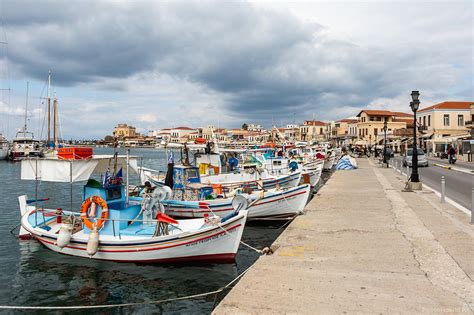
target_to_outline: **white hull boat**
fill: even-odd
[[[69,243],[62,248],[58,246],[58,237],[62,224],[57,222],[55,210],[41,212],[37,212],[32,208],[22,218],[21,223],[23,228],[34,238],[49,249],[62,254],[94,259],[127,262],[162,263],[194,261],[231,262],[235,259],[246,221],[247,211],[240,211],[238,215],[223,223],[211,224],[206,224],[204,219],[195,219],[181,220],[169,230],[169,235],[155,236],[155,225],[144,225],[140,222],[136,222],[128,228],[117,231],[117,235],[99,235],[97,252],[91,256],[87,249],[90,234],[83,229],[72,234]],[[35,215],[37,215],[36,221],[35,225]],[[48,216],[49,212],[53,216]]]
[[[259,174],[256,170],[253,174],[247,173],[234,173],[215,175],[201,176],[202,183],[209,184],[219,184],[226,188],[233,189],[240,187],[249,187],[253,189],[272,189],[277,187],[288,188],[294,187],[298,185],[302,176],[301,172],[294,172],[290,174],[273,176],[268,174],[266,170]]]
[[[336,156],[332,155],[331,156],[326,159],[325,158],[323,169],[326,170],[331,170],[333,168],[335,161],[335,157]]]
[[[296,187],[300,182],[302,175],[302,173],[298,171],[290,174],[280,175],[269,175],[266,171],[260,175],[256,170],[254,174],[246,173],[234,173],[214,175],[205,175],[201,177],[202,184],[215,185],[220,185],[228,191],[241,187],[247,187],[253,189],[271,189],[279,187],[286,188]],[[165,176],[160,176],[158,171],[146,168],[141,168],[139,171],[142,183],[148,181],[155,186],[164,186]]]
[[[80,212],[66,211],[60,209],[43,209],[39,205],[44,199],[27,200],[26,194],[19,197],[21,220],[20,239],[32,237],[52,251],[64,254],[101,260],[153,263],[164,263],[184,261],[198,261],[229,262],[233,261],[238,249],[246,221],[248,212],[244,209],[239,211],[230,211],[226,217],[217,217],[186,220],[176,220],[163,213],[164,209],[161,200],[166,198],[167,190],[159,189],[142,197],[129,197],[127,186],[122,183],[122,169],[128,170],[137,170],[137,165],[135,157],[113,155],[115,156],[94,156],[90,159],[70,160],[63,160],[55,158],[47,158],[21,161],[21,179],[26,180],[36,180],[67,183],[71,185],[71,203],[69,207],[73,210],[72,201],[73,182],[87,181],[82,190],[82,204]],[[92,174],[104,174],[102,183],[90,178]],[[114,168],[112,176],[109,172],[110,166]]]
[[[296,215],[302,213],[308,201],[310,192],[310,185],[306,184],[292,188],[279,190],[262,191],[249,194],[241,194],[251,201],[248,210],[248,219],[271,217],[287,217]],[[216,215],[224,217],[235,211],[232,203],[234,198],[197,201],[163,200],[162,203],[165,207],[167,214],[175,217],[192,218]]]

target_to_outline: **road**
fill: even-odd
[[[446,196],[468,209],[471,210],[471,190],[474,185],[474,175],[464,173],[452,170],[445,169],[437,166],[434,166],[432,161],[430,161],[430,166],[426,167],[418,167],[421,181],[439,192],[441,191],[441,176],[445,176],[446,186]],[[403,157],[396,156],[394,160],[398,160],[398,165],[400,165]]]

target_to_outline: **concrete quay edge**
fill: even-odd
[[[382,168],[365,159],[358,159],[360,169],[353,171],[337,171],[307,206],[305,215],[297,217],[272,245],[276,252],[270,256],[262,256],[258,260],[214,310],[213,314],[279,314],[286,313],[303,314],[326,313],[459,313],[474,314],[474,227],[470,225],[468,216],[449,204],[440,204],[436,195],[429,190],[413,193],[402,192],[405,177],[391,168]]]

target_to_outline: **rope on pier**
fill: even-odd
[[[0,309],[21,310],[66,310],[89,309],[118,308],[129,307],[133,306],[146,305],[154,305],[183,300],[187,300],[202,297],[213,295],[215,294],[217,299],[217,294],[227,289],[243,276],[250,268],[250,266],[235,278],[224,286],[216,290],[208,292],[197,294],[173,298],[159,300],[139,302],[130,303],[114,304],[92,305],[61,306],[27,306],[15,305],[0,305]]]

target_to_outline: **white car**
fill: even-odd
[[[428,162],[428,161],[424,152],[422,149],[418,148],[417,150],[418,158],[418,166],[423,166],[427,167],[429,165]],[[406,167],[407,166],[412,167],[412,161],[413,153],[413,149],[408,149],[406,153],[403,161],[403,165]]]

